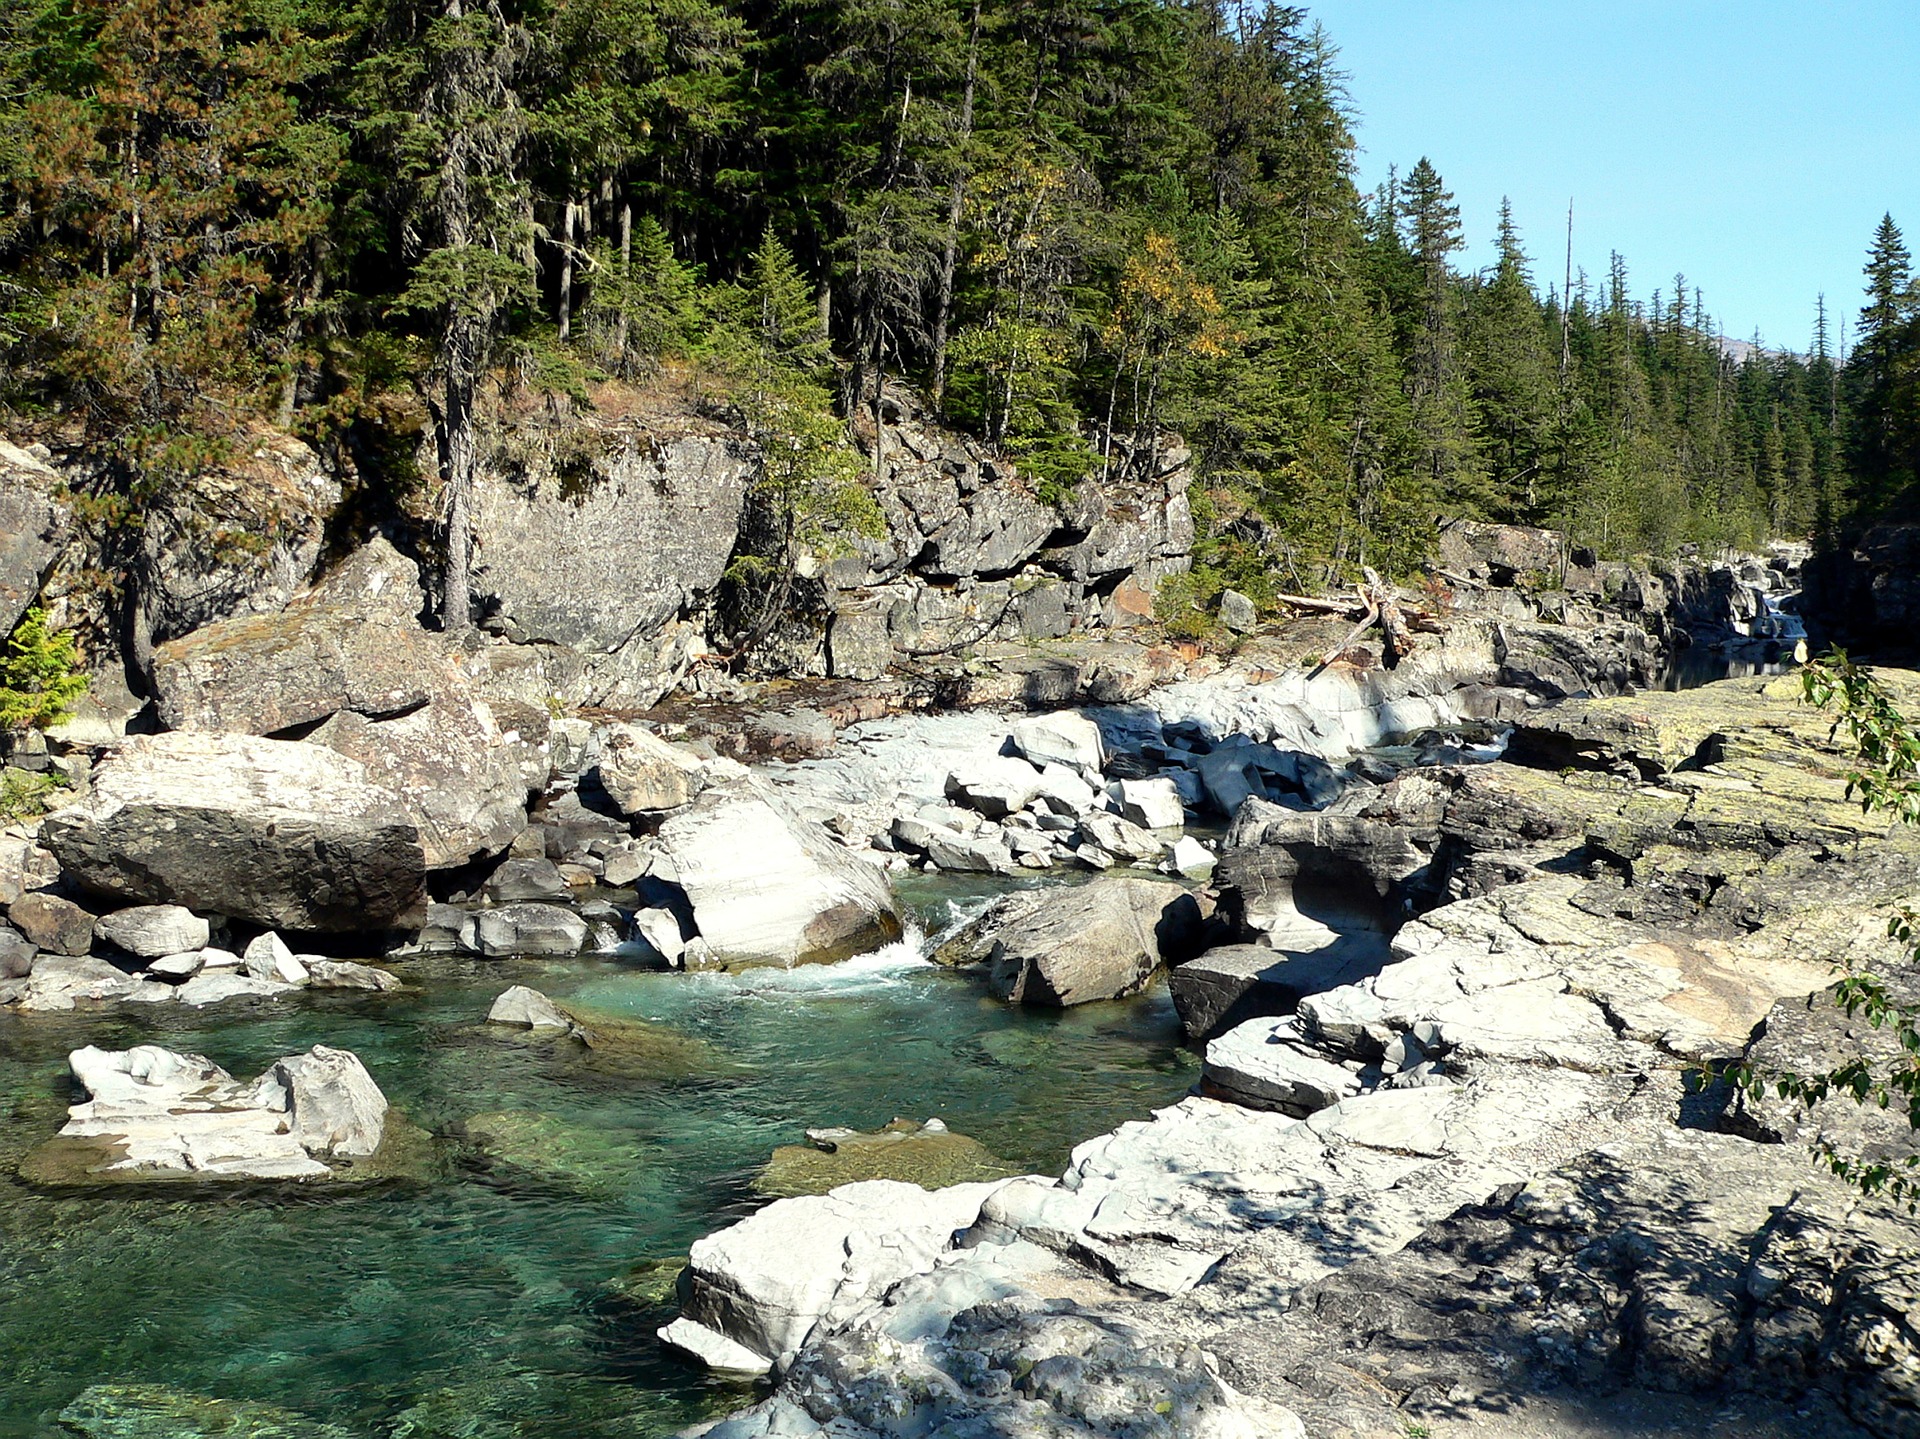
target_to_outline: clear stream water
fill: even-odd
[[[414,988],[391,996],[320,995],[175,1013],[147,1006],[65,1015],[0,1016],[0,1437],[60,1434],[53,1416],[90,1383],[166,1384],[191,1393],[268,1402],[376,1439],[477,1439],[521,1435],[646,1439],[752,1399],[751,1389],[716,1383],[661,1351],[652,1331],[669,1313],[620,1282],[635,1266],[684,1254],[691,1241],[765,1203],[750,1183],[771,1149],[825,1123],[872,1129],[897,1116],[938,1117],[1021,1169],[1057,1173],[1074,1144],[1180,1097],[1198,1075],[1164,991],[1063,1013],[1016,1010],[992,1000],[974,979],[932,967],[902,946],[842,965],[730,976],[653,973],[612,960],[472,962],[446,958],[397,966]],[[366,1189],[120,1189],[56,1195],[32,1191],[12,1177],[20,1155],[56,1130],[72,1095],[64,1055],[83,1043],[119,1048],[146,1041],[205,1054],[241,1077],[319,1041],[357,1051],[397,1109],[436,1138],[424,1178]],[[660,1065],[605,1065],[571,1046],[532,1043],[481,1022],[493,998],[510,983],[528,983],[560,1000],[658,1023],[697,1044]],[[487,1160],[458,1136],[469,1116],[507,1110],[539,1113],[524,1163]],[[943,917],[945,896],[917,895],[929,921]]]

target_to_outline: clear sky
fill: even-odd
[[[1817,293],[1852,327],[1861,302],[1861,268],[1873,228],[1887,211],[1920,249],[1920,0],[1301,0],[1338,46],[1358,119],[1360,182],[1370,190],[1396,164],[1403,174],[1424,153],[1457,196],[1469,245],[1461,260],[1470,268],[1489,264],[1499,199],[1509,196],[1539,284],[1559,286],[1563,272],[1567,206],[1574,202],[1574,264],[1599,279],[1612,249],[1624,254],[1636,297],[1670,293],[1676,271],[1702,290],[1725,334],[1804,352],[1809,343]]]

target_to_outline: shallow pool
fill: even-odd
[[[147,1006],[72,1016],[0,1016],[0,1436],[57,1433],[52,1416],[91,1383],[163,1384],[199,1394],[270,1402],[363,1436],[658,1436],[752,1397],[671,1359],[652,1337],[665,1312],[632,1273],[760,1204],[751,1179],[772,1148],[819,1124],[874,1128],[896,1116],[941,1118],[1014,1166],[1057,1173],[1073,1144],[1180,1097],[1198,1074],[1164,991],[1060,1014],[1009,1010],[970,978],[936,969],[900,948],[837,966],[731,976],[655,973],[608,960],[471,962],[444,958],[399,967],[414,988],[391,996],[309,996],[268,1006],[170,1012]],[[57,1196],[30,1191],[11,1176],[21,1154],[56,1130],[71,1096],[64,1055],[82,1043],[121,1048],[142,1041],[203,1053],[241,1077],[319,1041],[357,1051],[395,1106],[435,1138],[419,1179],[359,1193],[312,1189],[118,1189]],[[658,1053],[612,1059],[484,1026],[490,1000],[512,982],[607,1013],[657,1021],[676,1037]],[[487,1158],[460,1134],[473,1115],[503,1115],[508,1144]]]

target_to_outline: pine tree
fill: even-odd
[[[1457,207],[1433,165],[1423,156],[1409,172],[1400,199],[1405,244],[1419,273],[1419,301],[1407,371],[1415,427],[1420,437],[1420,465],[1436,496],[1444,503],[1464,503],[1476,509],[1488,508],[1472,437],[1475,421],[1459,352],[1460,290],[1449,257],[1464,245]]]
[[[1549,439],[1555,419],[1555,380],[1545,318],[1536,296],[1508,203],[1502,200],[1497,235],[1498,257],[1491,277],[1472,293],[1466,316],[1466,368],[1472,393],[1478,455],[1487,470],[1490,506],[1498,517],[1538,524],[1552,509],[1545,486]]]
[[[532,45],[528,30],[496,0],[390,0],[370,35],[378,47],[361,65],[368,132],[395,179],[394,201],[412,265],[398,302],[429,325],[433,355],[422,389],[434,421],[445,516],[441,624],[451,632],[469,628],[470,507],[480,459],[479,393],[515,307],[529,304],[534,297],[532,201],[525,170],[526,108],[516,86]]]
[[[1890,214],[1883,217],[1873,239],[1865,269],[1867,301],[1860,314],[1859,337],[1845,371],[1852,416],[1850,463],[1855,475],[1853,506],[1868,516],[1885,510],[1915,483],[1920,471],[1920,334],[1916,334],[1916,316],[1920,314],[1920,296],[1915,295],[1910,256],[1900,231]]]

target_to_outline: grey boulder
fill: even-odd
[[[518,731],[504,728],[490,705],[472,695],[449,670],[437,675],[427,703],[398,717],[374,719],[353,711],[339,711],[308,736],[308,740],[364,764],[368,781],[393,793],[417,830],[428,870],[443,870],[506,849],[527,826],[528,783],[523,769],[528,746]]]
[[[699,756],[659,738],[650,731],[634,724],[610,725],[600,738],[600,760],[596,773],[607,795],[625,816],[664,813],[688,805],[705,786],[707,765]]]
[[[692,805],[666,818],[659,831],[659,845],[688,901],[698,933],[717,962],[728,967],[836,961],[898,940],[903,931],[898,908],[884,873],[839,845],[823,826],[803,820],[775,795],[748,779],[704,791]]]
[[[570,910],[550,904],[523,902],[475,912],[465,919],[460,935],[462,948],[487,958],[518,956],[552,956],[569,957],[578,954],[586,943],[589,931],[586,921]]]
[[[211,931],[207,920],[178,905],[159,904],[133,907],[101,916],[95,925],[95,934],[102,941],[129,954],[144,958],[157,958],[203,948],[210,941]]]
[[[567,1030],[573,1028],[573,1022],[545,995],[528,987],[515,985],[502,992],[495,1000],[488,1013],[488,1022],[537,1029],[554,1029]]]
[[[1084,715],[1069,711],[1055,713],[1026,717],[1015,721],[1012,727],[1012,744],[1019,754],[1036,766],[1058,764],[1087,773],[1098,774],[1106,757],[1098,724]]]
[[[96,769],[91,790],[79,803],[44,820],[41,834],[71,879],[86,889],[127,902],[177,904],[293,931],[361,931],[397,925],[424,902],[425,859],[415,825],[392,793],[369,782],[362,764],[319,746],[228,734],[176,733],[131,739]]]
[[[781,1199],[746,1219],[694,1243],[683,1281],[682,1315],[659,1332],[662,1340],[717,1370],[760,1374],[791,1359],[819,1322],[844,1317],[882,1294],[896,1281],[932,1268],[937,1255],[951,1247],[953,1233],[972,1225],[985,1201],[1005,1181],[956,1185],[931,1192],[896,1180],[871,1180],[841,1186],[826,1195]]]
[[[8,916],[14,926],[40,949],[69,956],[78,956],[90,953],[96,917],[83,907],[65,898],[44,892],[26,893],[9,907]]]
[[[1164,962],[1176,962],[1191,953],[1203,924],[1199,907],[1193,896],[1173,884],[1138,878],[1106,877],[1077,888],[1012,895],[997,901],[974,925],[946,945],[936,957],[945,963],[984,966],[992,992],[1009,1002],[1058,1007],[1121,997],[1141,989]]]
[[[18,980],[30,976],[37,951],[36,946],[10,926],[0,924],[0,980]]]
[[[71,1070],[90,1098],[73,1106],[59,1135],[27,1157],[21,1172],[35,1182],[60,1184],[207,1179],[325,1179],[335,1174],[327,1159],[367,1158],[377,1150],[385,1129],[386,1100],[356,1055],[323,1046],[279,1060],[249,1086],[203,1057],[144,1044],[122,1052],[83,1047],[70,1055]]]

